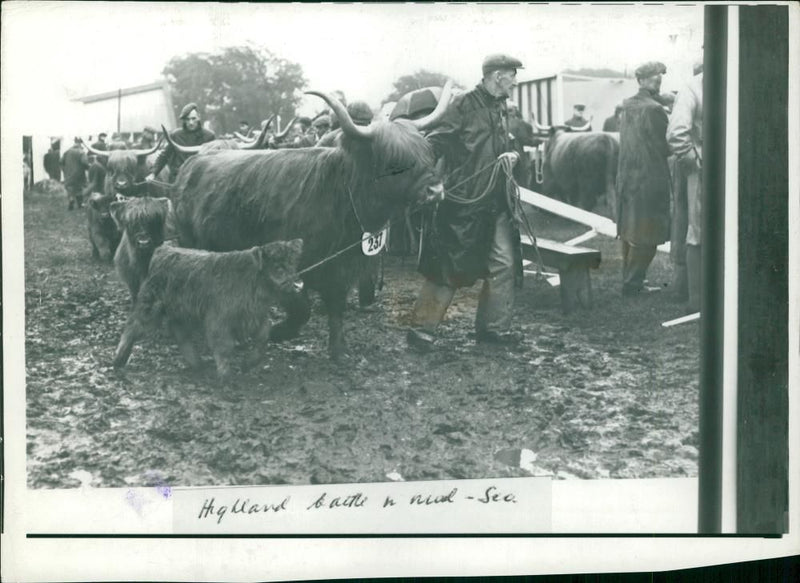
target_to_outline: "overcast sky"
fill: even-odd
[[[479,80],[481,59],[488,53],[507,52],[521,59],[526,66],[519,79],[551,74],[564,68],[599,67],[629,70],[645,60],[659,60],[673,66],[663,83],[666,90],[684,80],[702,42],[702,6],[482,5],[315,5],[151,3],[3,2],[3,91],[5,99],[10,78],[15,93],[25,87],[19,106],[32,107],[64,93],[79,96],[150,82],[156,79],[171,56],[251,42],[265,47],[277,55],[301,64],[311,88],[325,90],[342,89],[349,99],[364,99],[375,107],[387,96],[396,77],[424,68],[445,73],[469,88]],[[305,108],[318,107],[313,97]]]

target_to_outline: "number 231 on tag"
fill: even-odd
[[[369,256],[377,255],[385,246],[388,234],[388,227],[376,233],[364,232],[362,236],[362,251],[364,255]]]

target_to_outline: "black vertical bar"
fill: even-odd
[[[554,125],[552,106],[552,79],[547,80],[547,103],[548,125]]]
[[[789,224],[788,219],[788,121],[789,31],[787,6],[740,6],[739,117],[739,282],[737,428],[737,532],[781,534],[787,532],[788,492],[788,269]]]
[[[544,122],[542,118],[542,101],[541,82],[537,80],[536,84],[537,94],[537,122],[542,125],[551,123],[550,121]]]
[[[713,209],[713,212],[704,212],[702,227],[703,240],[701,248],[703,279],[700,328],[701,358],[699,413],[700,450],[699,455],[698,516],[698,532],[703,533],[719,533],[721,529],[722,446],[724,305],[725,161],[726,136],[727,46],[728,6],[706,6],[704,10],[704,55],[703,180],[704,188],[703,209]]]
[[[527,86],[528,102],[527,108],[529,109],[528,114],[529,116],[532,111],[532,84],[528,84]],[[538,120],[541,124],[541,120],[537,119],[537,122]],[[529,121],[533,121],[531,120],[529,119]]]

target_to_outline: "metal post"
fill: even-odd
[[[700,331],[701,358],[699,409],[699,437],[698,532],[706,534],[721,533],[722,447],[723,377],[724,321],[724,232],[725,178],[727,62],[727,6],[706,6],[704,10],[704,121],[703,176],[704,191],[703,208],[715,210],[703,213],[703,233],[702,260],[703,282]]]

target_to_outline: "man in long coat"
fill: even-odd
[[[81,208],[83,203],[83,190],[87,182],[86,175],[86,171],[89,167],[88,157],[82,147],[80,138],[76,137],[73,146],[65,152],[62,158],[61,163],[64,173],[64,184],[68,194],[68,209],[71,211],[76,204],[77,208]]]
[[[483,280],[475,324],[477,341],[504,344],[518,343],[519,338],[509,332],[515,295],[516,271],[521,262],[519,235],[508,202],[505,177],[501,169],[493,178],[492,170],[500,154],[513,152],[508,125],[506,101],[516,83],[516,70],[523,67],[521,61],[506,55],[491,55],[484,60],[482,81],[473,90],[455,97],[437,127],[427,136],[437,159],[443,158],[446,175],[445,188],[448,193],[472,202],[465,205],[447,199],[439,205],[426,232],[418,270],[427,278],[414,306],[407,339],[410,346],[424,350],[434,343],[433,331],[444,316],[457,288],[472,286],[479,278]]]
[[[44,155],[44,168],[51,180],[61,181],[61,163],[60,140],[52,140],[50,148]]]
[[[685,237],[685,257],[687,277],[689,309],[693,311],[700,311],[701,270],[700,265],[702,205],[702,167],[703,75],[702,71],[695,75],[686,87],[678,93],[668,125],[667,140],[670,148],[677,158],[677,171],[686,182],[686,199],[688,224]]]
[[[179,114],[182,121],[182,127],[171,132],[170,137],[174,143],[184,146],[196,146],[215,140],[215,134],[203,128],[200,122],[197,105],[189,102]],[[148,182],[154,180],[165,166],[169,166],[169,182],[174,183],[180,167],[191,155],[182,153],[173,148],[169,143],[159,154],[156,159],[151,172],[147,177]]]
[[[668,119],[667,114],[658,99],[662,77],[667,68],[660,62],[648,62],[637,68],[635,73],[640,89],[637,94],[623,102],[623,110],[620,125],[620,150],[617,180],[618,204],[617,220],[618,235],[622,242],[623,266],[623,281],[622,292],[625,297],[661,289],[644,285],[646,272],[655,255],[656,247],[670,238],[670,177],[667,159],[670,153],[666,138]]]

